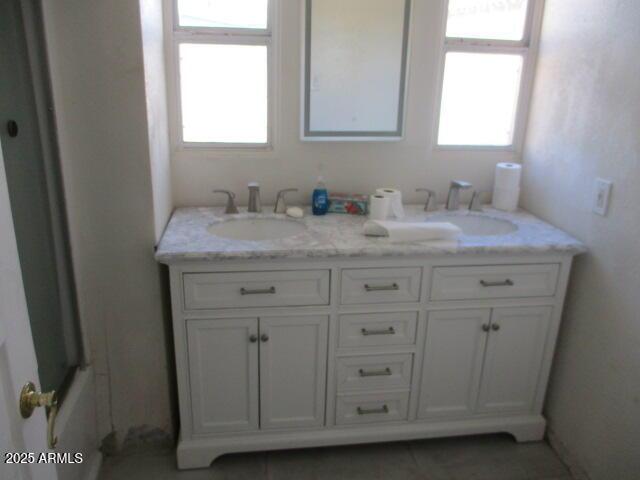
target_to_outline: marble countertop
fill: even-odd
[[[304,218],[296,220],[270,213],[251,214],[242,209],[239,215],[224,215],[224,208],[212,207],[197,208],[180,208],[174,212],[156,251],[156,260],[162,263],[169,263],[192,260],[241,260],[287,258],[377,257],[421,255],[491,254],[583,253],[587,250],[582,243],[560,230],[522,210],[512,213],[503,212],[486,207],[484,212],[478,213],[461,210],[452,214],[462,216],[477,215],[510,221],[518,227],[516,231],[504,235],[484,236],[461,235],[456,242],[437,242],[393,243],[387,238],[366,237],[362,233],[362,227],[367,218],[362,216],[331,214],[321,217],[312,216],[307,210]],[[258,241],[233,240],[216,236],[208,232],[208,228],[216,223],[245,218],[282,218],[303,223],[307,229],[296,235],[278,240]],[[405,206],[407,222],[425,221],[429,217],[446,213],[441,209],[436,212],[425,213],[420,205]],[[264,207],[264,212],[270,212],[273,208]]]

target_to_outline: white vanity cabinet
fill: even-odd
[[[315,427],[324,424],[328,316],[280,316],[271,318],[248,318],[187,320],[187,333],[189,383],[194,434],[250,431],[283,428]]]
[[[432,312],[429,316],[427,337],[424,360],[421,397],[419,411],[419,418],[453,418],[481,413],[514,413],[530,411],[534,402],[552,311],[551,307],[522,307],[516,308],[476,309]]]
[[[219,455],[233,452],[374,442],[508,431],[519,441],[541,440],[547,423],[541,415],[573,253],[505,255],[480,254],[428,256],[235,260],[183,260],[170,263],[173,321],[181,422],[178,463],[181,468],[207,467]]]

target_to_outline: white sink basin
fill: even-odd
[[[509,221],[480,215],[451,215],[444,214],[431,217],[426,221],[431,222],[448,222],[453,224],[462,229],[464,235],[475,236],[497,236],[509,234],[515,232],[518,228],[515,224]]]
[[[293,236],[305,231],[307,228],[304,224],[291,220],[271,218],[252,218],[246,219],[230,220],[215,224],[208,228],[209,233],[219,237],[236,240],[253,241],[261,241],[281,239]]]

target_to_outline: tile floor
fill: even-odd
[[[184,471],[176,470],[173,453],[157,454],[142,454],[109,458],[104,463],[100,480],[336,480],[570,480],[572,476],[547,443],[517,444],[508,435],[486,436],[353,446],[229,455],[221,457],[209,469]]]

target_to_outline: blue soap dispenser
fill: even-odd
[[[312,199],[312,211],[313,215],[319,216],[324,215],[327,213],[329,206],[328,192],[325,185],[323,177],[319,175],[318,182],[313,192]]]

